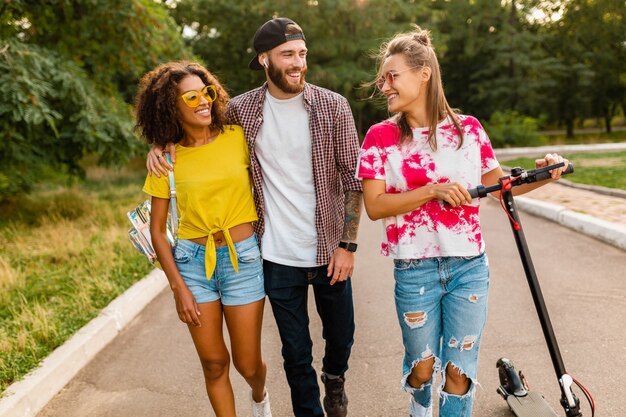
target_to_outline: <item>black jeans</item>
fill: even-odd
[[[319,385],[316,372],[312,366],[312,341],[310,335],[307,305],[308,285],[313,284],[316,307],[322,322],[324,338],[326,342],[322,371],[332,375],[342,375],[348,370],[348,362],[354,338],[354,315],[352,295],[351,280],[335,283],[331,287],[326,266],[307,268],[286,266],[264,260],[265,289],[270,301],[281,339],[284,367],[291,392],[292,407],[295,417],[323,417],[324,413],[321,406]]]

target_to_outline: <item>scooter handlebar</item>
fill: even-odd
[[[550,178],[550,176],[551,176],[549,171],[553,169],[552,167],[561,166],[565,163],[559,163],[561,164],[556,164],[548,167],[542,168],[541,169],[542,171],[536,173],[535,177],[535,181],[542,181]],[[569,174],[574,172],[574,167],[572,163],[569,163],[566,169],[562,174],[563,175]],[[551,169],[546,169],[549,168]]]
[[[549,179],[551,175],[549,171],[563,166],[564,162],[561,163],[526,171],[522,168],[516,167],[511,170],[511,175],[501,178],[498,184],[485,187],[484,185],[480,185],[475,188],[468,189],[469,194],[473,199],[479,197],[486,197],[489,193],[503,189],[502,188],[502,179],[512,179],[511,184],[514,186],[531,183],[544,180]],[[572,163],[569,163],[567,169],[562,174],[569,174],[574,172],[574,167]]]

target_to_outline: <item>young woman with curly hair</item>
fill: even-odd
[[[177,162],[173,168],[180,219],[177,244],[173,250],[168,243],[166,224],[169,202],[169,181],[167,176],[147,176],[143,190],[152,196],[152,216],[150,228],[154,248],[171,287],[180,320],[187,324],[202,365],[208,397],[217,416],[235,416],[235,401],[229,377],[230,355],[224,341],[222,324],[224,319],[230,336],[234,365],[250,386],[254,416],[272,416],[265,387],[266,367],[261,355],[261,332],[265,293],[261,258],[252,223],[257,220],[250,179],[248,150],[241,126],[225,125],[225,112],[229,97],[217,79],[201,65],[187,62],[171,62],[157,67],[142,78],[136,100],[136,127],[149,144],[156,144],[163,148],[169,143],[175,143]]]

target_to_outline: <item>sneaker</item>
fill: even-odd
[[[264,395],[264,399],[260,402],[255,402],[253,398],[251,392],[252,414],[253,417],[273,417],[271,412],[269,396],[267,390],[266,390]]]
[[[321,378],[324,385],[326,394],[323,401],[324,409],[328,417],[347,417],[347,412],[348,400],[344,390],[345,376],[340,376],[333,379],[327,377],[323,372]]]
[[[409,409],[409,413],[410,417],[433,417],[432,404],[427,408],[426,408],[420,404],[415,400],[413,396],[411,396],[410,404]]]

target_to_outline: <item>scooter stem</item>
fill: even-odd
[[[559,382],[562,395],[561,398],[561,404],[565,410],[567,417],[581,417],[579,406],[579,401],[573,393],[571,387],[573,381],[570,375],[567,374],[545,303],[532,261],[510,187],[511,186],[501,189],[502,197],[505,208],[510,215],[509,220],[520,256],[532,296],[538,315],[556,375]]]

